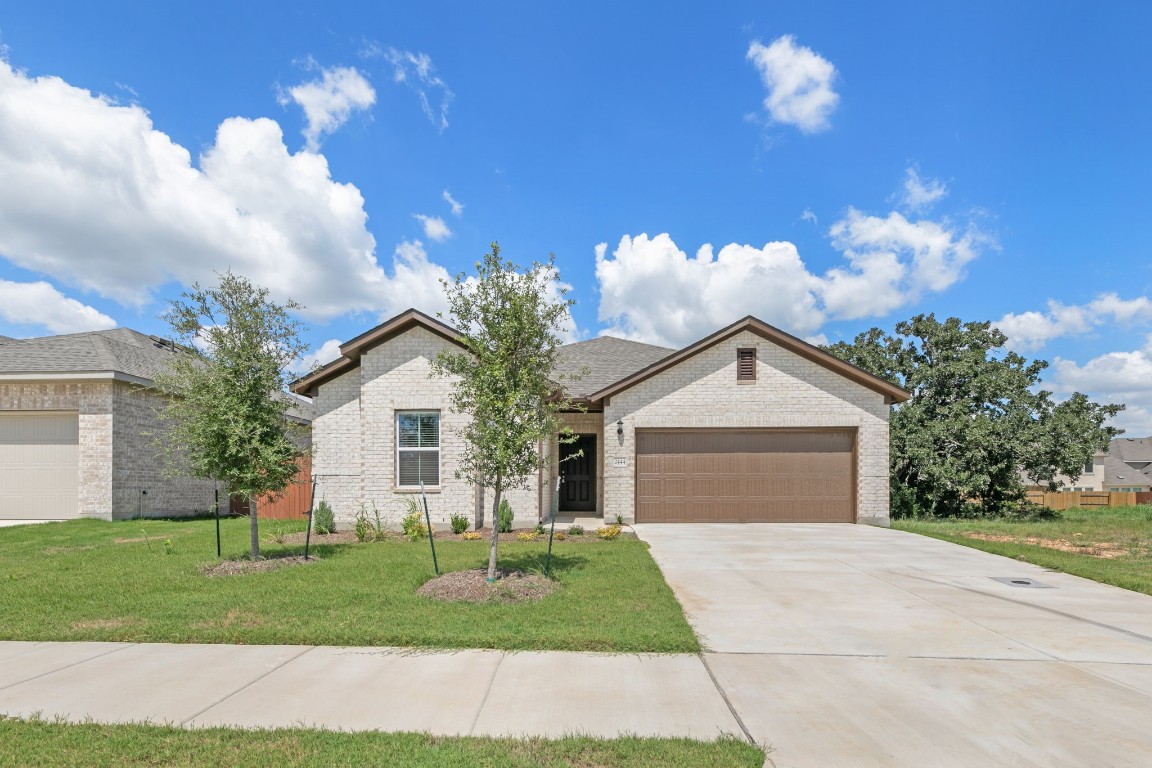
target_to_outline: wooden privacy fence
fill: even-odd
[[[1028,501],[1041,504],[1055,510],[1064,510],[1074,508],[1099,508],[1152,503],[1152,493],[1093,491],[1064,491],[1052,492],[1036,490],[1028,490],[1025,495]]]
[[[281,519],[298,518],[307,514],[311,500],[312,485],[311,472],[311,456],[304,456],[298,461],[299,469],[295,480],[279,497],[267,496],[257,499],[258,516],[262,519]],[[230,502],[230,512],[235,515],[249,515],[248,502],[240,497],[231,497]]]

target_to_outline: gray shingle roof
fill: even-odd
[[[110,330],[25,339],[6,340],[0,343],[0,374],[118,372],[149,380],[167,365],[173,353],[167,342],[126,328],[118,328]]]
[[[1152,438],[1116,438],[1111,441],[1105,463],[1105,483],[1111,486],[1143,486],[1152,485]]]
[[[576,398],[585,397],[661,360],[677,350],[608,336],[602,336],[592,340],[564,345],[558,351],[558,363],[555,374],[574,374],[586,367],[589,372],[577,382],[564,382],[570,396]]]

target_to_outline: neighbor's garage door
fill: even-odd
[[[74,413],[0,413],[0,519],[64,519],[78,517],[78,415]]]
[[[854,432],[850,430],[637,430],[637,522],[854,522]]]

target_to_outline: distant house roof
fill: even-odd
[[[587,373],[577,380],[564,382],[570,396],[576,399],[582,399],[675,353],[674,349],[607,336],[603,336],[592,340],[564,345],[558,351],[558,364],[554,374],[557,378],[578,375],[585,368]]]
[[[1111,441],[1108,454],[1105,460],[1105,484],[1111,486],[1137,486],[1152,485],[1152,438],[1116,438]]]
[[[23,339],[4,338],[0,343],[0,377],[9,378],[24,375],[44,374],[49,375],[120,374],[149,382],[168,365],[175,351],[171,342],[158,337],[148,336],[127,328]]]

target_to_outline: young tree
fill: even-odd
[[[188,353],[177,355],[168,371],[156,377],[157,386],[169,399],[163,414],[170,427],[164,438],[171,466],[191,476],[225,481],[231,494],[244,496],[249,501],[251,558],[260,558],[256,497],[282,491],[295,479],[301,448],[293,441],[287,411],[291,402],[284,393],[289,378],[285,370],[307,350],[298,337],[300,325],[287,311],[301,307],[291,300],[281,306],[269,300],[268,291],[229,271],[219,276],[218,286],[206,289],[197,284],[172,302],[162,317],[169,324],[177,340],[188,347]]]
[[[456,377],[452,395],[453,408],[472,417],[463,431],[465,445],[456,476],[493,491],[493,530],[489,551],[488,582],[495,580],[498,539],[497,515],[505,491],[526,486],[545,461],[538,450],[539,443],[565,431],[557,413],[571,405],[551,379],[560,343],[558,336],[573,302],[564,298],[566,289],[558,287],[559,298],[552,298],[557,274],[552,256],[546,263],[535,262],[526,271],[501,257],[498,243],[492,243],[490,252],[476,266],[476,279],[458,273],[451,284],[445,283],[450,309],[450,321],[459,331],[464,350],[441,351],[432,365],[437,374]]]
[[[911,391],[912,399],[896,407],[891,418],[891,473],[894,513],[962,514],[968,504],[977,503],[985,514],[1001,513],[1023,498],[1022,470],[1036,482],[1050,482],[1057,473],[1077,478],[1095,451],[1105,448],[1119,430],[1103,424],[1125,406],[1095,404],[1078,392],[1060,404],[1037,385],[1046,361],[1029,361],[1014,352],[1002,350],[1008,338],[989,322],[962,323],[955,317],[939,323],[930,313],[897,324],[893,336],[875,328],[857,336],[851,345],[841,341],[826,348],[831,353]]]

